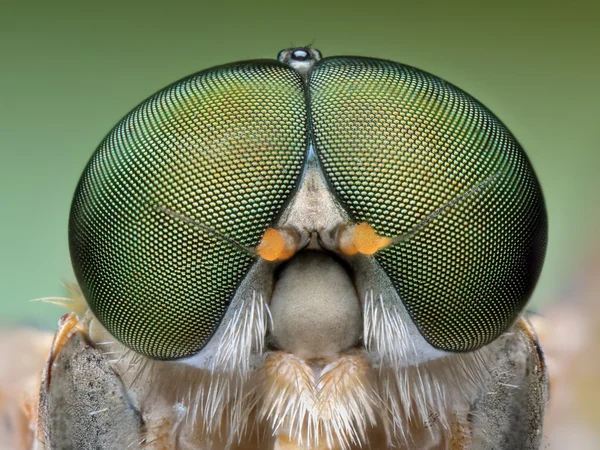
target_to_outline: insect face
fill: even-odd
[[[268,229],[285,227],[293,233],[286,243],[293,254],[313,232],[322,240],[348,226],[363,224],[388,244],[375,247],[366,257],[373,258],[387,276],[423,337],[435,348],[448,351],[471,351],[492,341],[512,323],[529,296],[540,271],[546,240],[546,217],[539,184],[521,147],[499,120],[476,100],[443,80],[411,67],[374,59],[337,57],[321,60],[318,50],[306,48],[281,51],[278,61],[262,61],[238,63],[201,72],[173,84],[139,105],[112,130],[93,156],[79,184],[72,206],[70,229],[71,252],[77,276],[92,310],[112,334],[135,351],[158,359],[175,359],[198,353],[212,337],[252,266],[262,257],[251,250],[269,244]],[[365,254],[347,248],[333,249],[357,268]],[[261,272],[261,292],[272,291],[272,271]],[[435,213],[439,213],[407,240],[396,239],[408,234]],[[352,233],[339,234],[344,244]],[[364,283],[377,294],[378,286]]]
[[[432,414],[452,416],[451,408],[461,403],[468,412],[477,386],[483,386],[484,350],[511,327],[526,304],[540,273],[546,248],[547,218],[540,185],[521,146],[500,120],[475,99],[446,81],[418,69],[389,61],[354,57],[323,58],[315,48],[299,48],[280,51],[279,60],[246,61],[209,69],[183,79],[156,93],[123,118],[98,147],[81,178],[72,205],[69,232],[71,254],[76,276],[91,310],[107,331],[128,348],[151,359],[177,361],[213,374],[208,386],[195,393],[211,430],[228,394],[237,406],[233,430],[242,426],[240,417],[252,415],[271,422],[271,431],[298,437],[307,436],[337,436],[343,447],[362,440],[379,413],[386,433],[402,435],[417,415],[424,425]],[[451,363],[436,362],[432,373],[421,373],[420,364],[459,354]]]

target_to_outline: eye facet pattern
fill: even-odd
[[[206,344],[218,326],[237,287],[248,271],[254,259],[220,235],[247,247],[256,246],[266,229],[276,218],[297,182],[307,148],[306,109],[302,78],[295,70],[274,61],[250,61],[211,69],[188,77],[162,90],[142,103],[117,124],[97,149],[82,176],[73,200],[69,228],[70,251],[77,278],[91,309],[108,331],[134,351],[158,359],[176,359],[196,353]]]
[[[444,80],[412,67],[383,60],[352,57],[322,58],[318,49],[283,49],[277,61],[267,60],[240,62],[207,70],[182,79],[147,99],[120,121],[99,146],[82,175],[73,200],[68,232],[74,272],[93,313],[113,336],[134,351],[156,359],[178,359],[198,353],[212,337],[255,260],[246,249],[257,247],[266,231],[284,214],[307,166],[309,146],[314,149],[329,187],[354,224],[386,243],[362,257],[373,258],[389,278],[420,333],[435,348],[447,351],[471,351],[486,345],[508,329],[527,302],[542,268],[547,240],[547,217],[540,185],[521,146],[500,120],[478,101]],[[301,229],[301,233],[326,232],[330,230]],[[378,285],[366,287],[377,296]]]
[[[509,327],[526,303],[541,271],[547,241],[547,218],[540,186],[523,149],[503,124],[486,108],[467,94],[441,79],[414,68],[382,60],[348,57],[332,57],[320,61],[309,74],[310,122],[314,145],[329,183],[356,222],[367,222],[381,235],[391,238],[409,233],[429,216],[446,205],[452,204],[407,240],[380,251],[374,256],[387,273],[423,336],[436,348],[451,351],[470,351],[491,342]]]

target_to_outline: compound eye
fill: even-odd
[[[490,111],[463,91],[436,77],[411,67],[373,58],[326,58],[310,72],[308,83],[311,102],[311,127],[315,148],[330,184],[357,224],[367,231],[372,246],[362,250],[366,254],[372,253],[388,275],[409,313],[422,334],[434,347],[449,351],[470,351],[491,342],[510,326],[529,298],[541,269],[546,249],[547,227],[546,211],[539,183],[523,150],[514,137]],[[346,253],[361,252],[352,241]]]
[[[225,314],[229,303],[254,260],[243,248],[256,247],[297,183],[306,149],[306,110],[302,79],[297,72],[276,62],[245,62],[201,72],[173,84],[146,100],[119,122],[96,150],[80,180],[72,205],[69,229],[70,250],[76,276],[92,311],[112,335],[136,352],[158,359],[175,359],[197,353],[210,339]]]

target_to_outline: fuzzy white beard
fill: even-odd
[[[263,297],[255,293],[237,312],[223,336],[210,371],[175,363],[151,361],[124,349],[120,344],[107,341],[111,349],[105,353],[111,358],[144,416],[148,434],[140,448],[153,448],[151,443],[168,441],[175,449],[202,448],[237,448],[241,443],[270,441],[275,436],[284,436],[304,448],[369,448],[369,437],[375,432],[391,448],[429,448],[449,441],[457,432],[457,424],[465,423],[473,400],[481,393],[487,377],[485,348],[471,353],[458,354],[416,365],[405,366],[402,361],[411,360],[413,348],[401,314],[385,305],[382,299],[369,293],[364,298],[364,347],[341,354],[334,360],[305,361],[289,353],[265,351],[265,337],[270,315]]]

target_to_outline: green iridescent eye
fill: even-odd
[[[240,287],[248,281],[261,296],[283,291],[273,270],[281,264],[280,275],[311,261],[308,257],[286,262],[311,241],[311,250],[336,253],[335,258],[323,258],[352,278],[348,290],[392,291],[385,301],[405,309],[416,326],[414,333],[427,347],[445,351],[471,351],[489,343],[510,327],[530,296],[542,268],[547,238],[547,218],[540,186],[522,148],[503,124],[486,108],[458,88],[418,69],[382,60],[348,57],[325,58],[313,48],[283,50],[278,61],[248,61],[210,69],[176,82],[139,105],[112,130],[93,155],[76,190],[70,217],[70,249],[76,276],[92,311],[111,334],[134,351],[158,359],[180,359],[200,352],[216,333]],[[372,252],[330,242],[363,221],[367,231],[385,243]],[[376,268],[378,281],[365,280],[359,269],[361,258]],[[277,309],[288,314],[284,302],[296,302],[295,293],[278,297]],[[360,330],[347,333],[349,345],[359,345]],[[280,326],[274,339],[289,342],[288,331]],[[261,257],[267,270],[256,275],[252,269]],[[297,327],[310,334],[310,323]]]
[[[119,340],[137,352],[159,359],[175,359],[195,353],[205,345],[221,321],[236,288],[250,268],[253,259],[241,249],[207,231],[211,229],[243,246],[254,247],[275,218],[297,182],[306,150],[306,110],[302,77],[292,69],[274,61],[258,61],[230,65],[198,73],[173,84],[145,101],[125,117],[108,135],[94,154],[80,181],[72,205],[69,231],[71,255],[77,277],[91,309],[106,328]],[[207,229],[200,228],[191,221],[203,224]]]
[[[417,69],[391,62],[374,59],[335,57],[323,60],[310,73],[308,84],[311,102],[311,124],[316,150],[330,184],[355,221],[369,223],[379,234],[390,237],[405,235],[445,205],[451,205],[406,241],[388,247],[374,256],[389,277],[420,332],[436,348],[452,351],[473,350],[492,341],[508,328],[525,305],[540,273],[546,248],[547,220],[541,189],[524,151],[508,130],[492,113],[470,96],[445,81]]]

